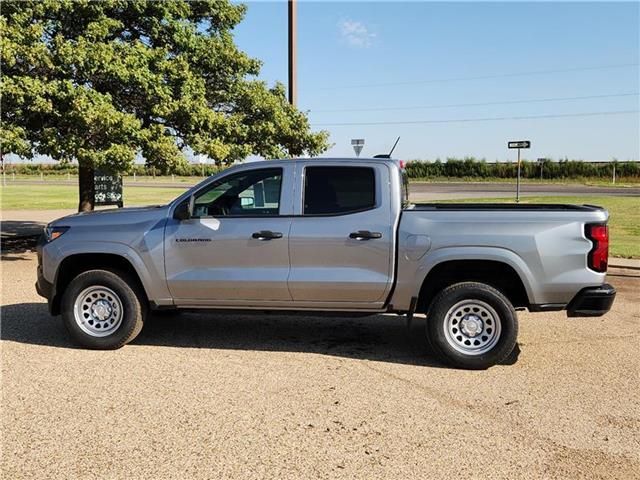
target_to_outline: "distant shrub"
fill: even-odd
[[[521,164],[521,178],[540,178],[541,167],[543,171],[543,178],[548,179],[606,178],[612,177],[614,165],[616,169],[616,176],[630,178],[640,178],[640,162],[621,162],[615,161],[603,163],[588,162],[573,160],[563,160],[556,162],[549,160],[541,163],[523,160]],[[410,178],[449,177],[456,178],[514,178],[517,173],[517,162],[507,162],[487,163],[484,159],[480,160],[468,157],[463,159],[447,158],[446,163],[437,158],[434,162],[428,161],[414,160],[406,163],[406,169]]]

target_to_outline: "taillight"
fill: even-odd
[[[405,167],[405,161],[400,159],[399,164],[400,169],[404,169]]]
[[[608,228],[606,225],[598,224],[587,224],[585,228],[585,235],[592,241],[593,246],[588,255],[588,266],[593,270],[599,272],[606,272],[608,263],[609,235]]]

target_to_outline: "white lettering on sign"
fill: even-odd
[[[508,148],[513,149],[518,148],[530,148],[531,142],[529,141],[512,141],[508,142]]]

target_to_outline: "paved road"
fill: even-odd
[[[2,478],[98,478],[121,479],[168,478],[329,478],[333,479],[422,478],[564,479],[569,478],[636,478],[640,467],[639,331],[640,315],[640,278],[627,271],[614,271],[609,280],[620,289],[612,312],[604,318],[567,320],[562,314],[521,314],[518,361],[475,373],[444,368],[431,355],[423,341],[424,319],[417,319],[409,333],[400,317],[384,316],[356,319],[336,318],[191,314],[151,321],[135,343],[117,351],[101,352],[73,348],[59,319],[50,318],[43,300],[34,293],[35,256],[30,253],[4,255],[2,263],[2,458]]]
[[[410,189],[413,196],[430,200],[464,198],[473,198],[510,197],[515,195],[515,184],[501,183],[479,183],[467,182],[445,183],[426,183],[416,182],[411,184]],[[640,187],[611,187],[578,185],[570,184],[566,185],[554,184],[534,184],[522,183],[521,188],[521,196],[640,196]]]

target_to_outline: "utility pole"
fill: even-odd
[[[296,61],[297,39],[297,0],[288,0],[288,91],[290,104],[295,106],[297,102]]]

